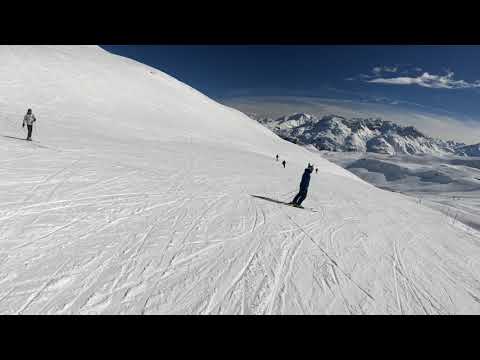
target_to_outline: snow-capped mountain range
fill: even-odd
[[[284,139],[303,145],[312,145],[319,150],[347,152],[369,152],[392,155],[403,154],[417,155],[422,154],[443,155],[452,154],[464,156],[480,156],[480,144],[470,145],[453,141],[446,141],[429,137],[412,126],[401,126],[391,121],[387,121],[380,118],[350,118],[334,115],[319,117],[310,114],[300,113],[288,115],[275,119],[259,116],[250,112],[249,116],[268,128]]]

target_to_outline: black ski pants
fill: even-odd
[[[300,206],[302,202],[306,199],[307,195],[308,189],[300,189],[299,193],[296,195],[292,202],[292,203],[296,204]]]

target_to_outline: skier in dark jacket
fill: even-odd
[[[34,115],[33,114],[31,109],[28,109],[27,113],[24,117],[22,127],[26,127],[24,126],[27,125],[28,132],[27,139],[25,140],[31,141],[32,132],[33,128],[33,123],[36,122],[36,119]]]
[[[311,173],[313,172],[313,166],[309,164],[307,168],[305,170],[302,177],[300,185],[300,189],[299,193],[298,193],[290,204],[296,207],[301,207],[301,203],[304,201],[307,196]]]
[[[279,155],[277,153],[276,157],[276,161],[280,160],[279,159]]]
[[[282,162],[283,167],[285,168],[286,166],[286,162],[284,159]]]

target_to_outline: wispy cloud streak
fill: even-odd
[[[450,72],[445,75],[433,75],[426,72],[421,75],[416,77],[397,77],[389,78],[381,77],[367,80],[368,83],[375,83],[395,85],[417,85],[423,87],[437,89],[458,89],[475,88],[480,87],[480,83],[479,79],[474,82],[468,82],[464,80],[454,80],[454,72]]]
[[[453,71],[446,71],[446,74],[442,75],[431,74],[418,67],[413,67],[406,69],[402,69],[399,65],[393,66],[377,66],[373,68],[369,74],[361,74],[357,76],[348,78],[345,80],[358,80],[369,83],[395,85],[415,85],[427,88],[436,89],[461,89],[476,88],[480,87],[480,80],[476,80],[472,82],[464,80],[459,80],[455,79]],[[401,74],[403,76],[397,76]]]

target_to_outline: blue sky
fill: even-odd
[[[275,99],[283,104],[296,104],[284,111],[303,111],[297,99],[308,99],[323,103],[337,101],[337,105],[349,101],[351,111],[355,111],[354,103],[371,104],[372,112],[382,116],[394,113],[408,117],[409,112],[419,112],[431,118],[441,116],[444,122],[450,119],[453,138],[457,138],[472,127],[474,131],[463,138],[467,141],[474,141],[477,136],[476,127],[480,127],[480,46],[262,46],[201,46],[126,45],[122,46],[102,46],[108,51],[137,60],[159,69],[186,83],[218,101],[241,108],[247,100],[257,107],[250,109],[267,114],[275,107]],[[448,137],[448,126],[436,135]],[[478,134],[480,142],[480,128]]]

